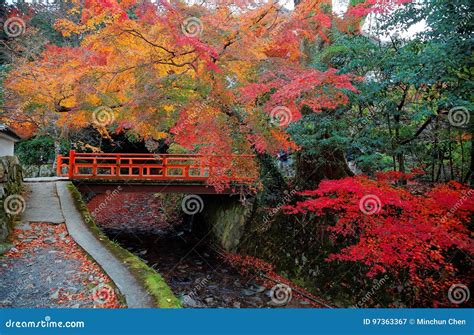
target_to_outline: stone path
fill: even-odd
[[[62,209],[68,230],[76,242],[83,248],[95,259],[111,278],[125,297],[128,308],[147,308],[154,307],[151,298],[143,287],[141,287],[137,281],[127,268],[106,248],[102,245],[88,229],[80,213],[76,208],[72,196],[67,188],[68,182],[58,182],[57,185],[58,194],[61,202]]]
[[[124,307],[118,300],[116,292],[120,292],[125,298],[128,307],[152,307],[151,299],[143,288],[138,283],[128,269],[103,246],[88,229],[81,216],[67,187],[68,182],[39,180],[39,183],[29,178],[25,199],[26,207],[22,217],[22,224],[17,226],[13,234],[14,240],[14,248],[0,258],[0,307]],[[96,261],[92,261],[89,255]]]
[[[111,280],[95,262],[91,261],[70,237],[64,224],[36,223],[28,223],[17,227],[13,233],[14,239],[14,247],[0,259],[0,307],[14,307],[18,308],[37,307],[47,308],[58,307],[70,308],[87,307],[123,307],[119,300]]]
[[[61,208],[61,206],[58,195],[55,182],[40,182],[36,183],[26,183],[27,195],[26,208],[22,218],[22,222],[43,222],[54,223],[56,224],[65,222]]]

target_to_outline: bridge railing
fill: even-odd
[[[241,155],[219,156],[188,154],[152,154],[102,153],[77,153],[72,150],[68,156],[57,155],[57,176],[67,177],[71,180],[75,179],[134,180],[173,180],[204,181],[222,172],[224,159],[231,164],[239,165],[239,163],[254,159],[254,155]],[[245,174],[245,169],[227,169],[225,173],[229,181],[251,181],[255,178]]]

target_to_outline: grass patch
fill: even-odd
[[[151,296],[156,307],[165,308],[180,308],[181,304],[179,300],[173,293],[170,288],[160,274],[143,262],[140,258],[109,239],[98,227],[95,223],[94,219],[90,213],[80,193],[74,185],[70,182],[68,188],[72,195],[78,209],[81,213],[90,231],[100,240],[102,244],[125,264],[130,271],[135,277],[145,288]]]

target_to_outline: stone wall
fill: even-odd
[[[227,251],[235,252],[242,241],[246,224],[252,212],[253,207],[251,203],[244,206],[239,200],[239,196],[211,195],[202,196],[204,203],[204,208],[200,216],[200,221],[206,224],[206,228],[211,230],[214,241],[222,248]]]
[[[14,221],[21,213],[24,208],[24,201],[21,195],[23,178],[22,169],[17,158],[12,156],[4,156],[0,158],[0,254],[3,253],[4,246],[1,245],[6,242]]]
[[[45,164],[41,165],[37,165],[23,166],[23,174],[25,178],[47,177],[55,176],[56,172],[53,166],[53,164]]]

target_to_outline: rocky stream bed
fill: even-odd
[[[175,220],[175,214],[168,215],[161,204],[161,198],[151,194],[141,193],[120,193],[118,196],[105,200],[106,195],[99,195],[92,198],[88,205],[90,211],[94,213],[98,225],[110,238],[138,256],[162,275],[172,289],[175,295],[180,298],[184,307],[195,308],[207,307],[212,308],[262,308],[283,307],[297,308],[312,307],[308,302],[298,300],[294,298],[287,302],[283,303],[272,298],[271,288],[259,285],[254,278],[248,278],[243,276],[227,263],[222,260],[211,246],[208,239],[193,233],[191,226],[171,224],[170,221]],[[103,206],[106,200],[107,205]]]

